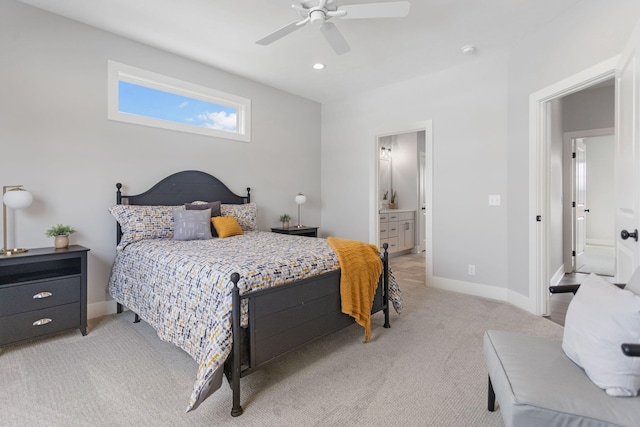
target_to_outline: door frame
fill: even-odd
[[[618,55],[580,72],[530,95],[529,100],[529,223],[529,286],[528,311],[538,315],[549,315],[549,295],[548,288],[551,278],[549,267],[549,227],[550,205],[550,161],[549,157],[550,147],[550,102],[557,99],[590,87],[609,79],[615,78],[615,72],[620,56]]]
[[[425,232],[426,246],[425,256],[426,260],[426,280],[427,284],[431,283],[433,259],[433,240],[428,237],[432,236],[433,210],[433,140],[433,123],[431,119],[411,124],[402,124],[391,126],[371,132],[370,138],[372,142],[370,151],[369,202],[370,219],[369,224],[369,241],[377,245],[379,240],[379,203],[380,197],[379,193],[378,176],[379,155],[378,140],[382,137],[424,131],[425,135],[425,152],[426,160],[425,164],[424,185],[426,208],[426,221]]]

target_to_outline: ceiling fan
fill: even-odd
[[[292,8],[297,11],[303,19],[292,22],[255,42],[261,45],[268,45],[293,32],[309,23],[318,27],[335,52],[339,55],[349,52],[351,48],[334,23],[328,22],[331,18],[352,19],[387,18],[404,17],[408,15],[410,5],[409,1],[357,4],[338,6],[337,0],[293,0]]]

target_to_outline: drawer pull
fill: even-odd
[[[33,326],[38,326],[45,325],[53,321],[49,318],[43,318],[33,322]]]
[[[46,298],[52,296],[52,293],[48,292],[40,292],[40,293],[33,295],[33,299],[39,299]]]

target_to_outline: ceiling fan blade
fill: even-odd
[[[336,54],[340,55],[349,52],[351,49],[347,42],[341,33],[335,25],[331,22],[325,22],[320,29],[320,30],[335,52]]]
[[[384,18],[405,17],[409,14],[410,4],[408,1],[400,1],[398,2],[377,3],[357,4],[340,6],[338,10],[347,12],[345,16],[341,17],[343,19],[357,19]]]
[[[294,21],[255,42],[260,45],[266,45],[270,44],[291,33],[304,26],[300,24],[305,20],[301,21]]]

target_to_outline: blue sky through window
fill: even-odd
[[[119,80],[118,85],[118,108],[120,112],[132,114],[201,127],[236,133],[238,132],[238,112],[236,108],[221,105],[179,95]]]

